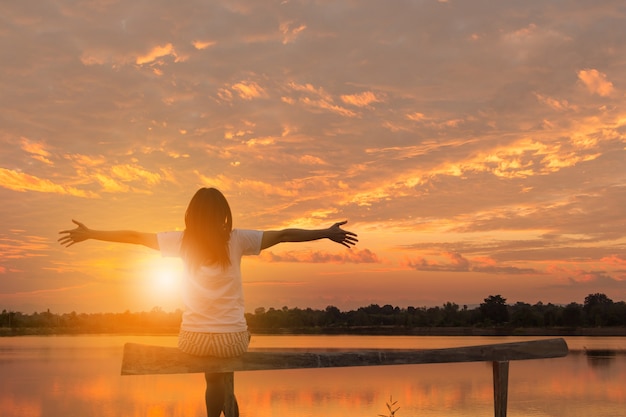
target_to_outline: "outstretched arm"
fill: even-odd
[[[303,229],[296,229],[292,228],[275,231],[264,231],[261,246],[262,250],[282,242],[301,242],[317,240],[326,238],[349,248],[358,242],[357,236],[354,232],[346,231],[340,227],[348,222],[344,221],[333,224],[330,228],[324,229],[313,230]]]
[[[58,240],[61,245],[68,247],[80,242],[90,239],[113,242],[134,244],[143,245],[159,251],[158,239],[155,233],[146,233],[128,230],[105,231],[101,230],[95,230],[87,228],[84,224],[75,220],[71,221],[78,226],[74,229],[60,231],[61,236]]]

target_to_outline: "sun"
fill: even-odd
[[[150,287],[152,294],[160,296],[170,296],[174,297],[178,295],[181,286],[183,269],[180,259],[174,258],[157,258],[152,261],[148,277],[147,285]]]

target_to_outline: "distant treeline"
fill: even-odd
[[[402,330],[433,328],[490,328],[497,327],[509,329],[522,328],[539,328],[626,327],[626,301],[614,302],[604,294],[596,293],[586,297],[583,304],[573,302],[565,306],[539,303],[532,305],[521,302],[510,305],[506,304],[506,299],[499,295],[487,297],[478,307],[471,309],[466,306],[461,307],[455,303],[449,302],[440,307],[413,307],[403,308],[386,305],[382,306],[375,304],[355,310],[344,312],[333,306],[329,306],[324,310],[291,308],[273,309],[257,308],[254,313],[245,315],[251,331],[266,332],[272,333],[281,329],[299,329],[304,332],[308,329],[323,328],[327,333],[335,330],[352,329],[358,333],[358,329],[369,329],[372,333],[378,328],[402,333]],[[415,332],[404,331],[409,334]]]
[[[251,333],[379,333],[414,334],[427,329],[440,329],[429,333],[452,334],[449,330],[455,328],[466,329],[463,334],[470,334],[467,329],[501,329],[501,333],[514,333],[516,329],[532,328],[537,329],[566,329],[612,327],[626,327],[626,301],[614,302],[604,294],[596,293],[586,297],[583,304],[573,302],[567,305],[544,304],[540,302],[533,305],[521,302],[509,305],[501,295],[490,295],[476,308],[461,307],[455,303],[449,302],[440,307],[414,307],[402,308],[388,304],[382,306],[375,304],[349,311],[342,311],[333,305],[321,310],[283,307],[279,309],[259,307],[252,313],[245,313]],[[100,313],[92,314],[80,313],[55,314],[50,311],[28,314],[3,310],[0,316],[1,335],[24,334],[132,333],[177,333],[183,311],[165,312],[158,306],[148,312]]]

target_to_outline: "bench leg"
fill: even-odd
[[[494,399],[494,417],[506,417],[507,413],[508,387],[509,363],[508,361],[495,361],[492,363],[493,367],[493,377]]]

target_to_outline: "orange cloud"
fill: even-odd
[[[298,158],[298,162],[303,164],[310,165],[326,165],[326,162],[320,158],[310,155],[303,155]]]
[[[173,46],[170,42],[165,45],[161,46],[157,46],[151,49],[147,54],[136,57],[136,64],[141,65],[153,62],[157,59],[168,55],[177,56]]]
[[[263,195],[274,195],[286,197],[294,197],[298,195],[297,190],[291,189],[289,187],[281,186],[277,186],[276,184],[272,184],[256,180],[252,180],[244,179],[236,183],[239,188],[243,190],[255,191]]]
[[[112,174],[122,181],[130,182],[131,181],[141,180],[145,181],[149,185],[154,185],[159,183],[163,180],[160,174],[151,172],[140,167],[132,165],[116,165],[111,168]]]
[[[377,97],[373,92],[367,91],[361,93],[350,95],[342,95],[341,98],[344,103],[353,105],[359,107],[367,107],[372,103],[381,102],[382,100]]]
[[[99,196],[92,192],[79,189],[74,187],[57,184],[50,180],[41,178],[18,171],[0,168],[0,187],[6,188],[11,190],[23,192],[24,191],[34,191],[48,193],[52,193],[89,198],[95,198]]]
[[[80,154],[69,154],[64,157],[71,160],[81,166],[92,167],[101,165],[106,162],[106,158],[103,156],[92,156]]]
[[[93,175],[103,188],[105,192],[116,193],[121,192],[125,192],[129,191],[129,186],[125,184],[119,182],[105,175],[97,173],[97,174]]]
[[[220,88],[217,93],[218,97],[222,100],[227,102],[232,100],[233,99],[233,95],[231,91],[227,89],[223,88]]]
[[[414,260],[410,260],[408,259],[404,261],[404,265],[417,270],[428,271],[438,271],[461,272],[466,272],[470,270],[470,262],[459,253],[445,252],[440,255],[444,258],[447,258],[448,262],[435,262],[426,260],[425,258],[419,257]]]
[[[305,24],[295,25],[291,21],[285,22],[280,24],[279,29],[283,36],[282,44],[287,44],[295,41],[299,34],[304,31],[307,27]]]
[[[20,259],[47,256],[44,254],[49,248],[49,243],[48,239],[37,236],[24,235],[24,231],[18,231],[12,230],[10,234],[4,234],[0,235],[0,263],[12,259]],[[2,266],[4,272],[8,271],[7,267]]]
[[[265,146],[274,144],[276,141],[274,137],[268,137],[270,136],[266,137],[262,137],[254,138],[250,139],[245,142],[247,146],[264,145],[266,145]]]
[[[249,192],[255,192],[261,195],[270,195],[286,197],[295,197],[298,195],[298,191],[293,186],[272,184],[262,181],[249,179],[235,180],[223,175],[219,175],[212,177],[205,176],[198,171],[194,171],[200,180],[201,183],[207,186],[215,187],[225,192],[233,192],[233,190],[245,190]]]
[[[593,137],[595,130],[588,127],[583,129],[576,125],[577,132],[569,144],[533,138],[523,137],[501,146],[474,154],[459,160],[444,161],[438,165],[425,169],[418,168],[401,172],[395,176],[382,178],[379,182],[373,181],[368,184],[368,188],[359,190],[344,197],[350,202],[362,206],[369,206],[374,202],[407,195],[418,185],[426,184],[438,177],[463,177],[478,173],[487,173],[502,178],[525,178],[552,173],[581,163],[595,160],[601,156],[600,152],[588,153],[579,150],[591,151],[593,140],[584,140]],[[397,155],[395,159],[401,159],[427,154],[439,147],[459,147],[472,141],[437,144],[426,143],[418,146],[379,148],[365,149],[368,154],[385,154],[386,159],[394,159],[393,154]],[[572,145],[578,150],[569,150]]]
[[[617,255],[612,255],[610,256],[604,257],[600,259],[600,261],[611,265],[615,265],[621,267],[626,267],[626,259],[624,259]]]
[[[350,110],[334,104],[331,102],[324,100],[314,100],[307,97],[300,99],[300,102],[309,107],[322,109],[327,110],[340,115],[348,117],[356,117],[358,114]]]
[[[213,177],[211,177],[201,174],[198,170],[194,170],[194,174],[196,175],[200,181],[200,183],[206,186],[215,187],[224,192],[228,192],[232,190],[234,186],[234,182],[231,178],[221,174]]]
[[[603,97],[609,96],[613,90],[613,84],[606,79],[606,74],[602,73],[595,69],[588,70],[580,70],[578,73],[578,77],[587,88],[589,92],[593,94],[597,94]]]
[[[31,154],[32,158],[44,163],[48,165],[53,165],[53,162],[48,159],[51,155],[45,148],[43,143],[32,142],[26,138],[22,137],[21,140],[21,148],[25,151]]]
[[[266,96],[266,93],[264,89],[256,83],[251,81],[242,81],[231,86],[231,90],[232,89],[238,93],[239,97],[245,100],[250,100],[261,97]]]
[[[193,41],[192,44],[197,50],[203,50],[210,47],[215,45],[218,42],[214,41],[205,41],[195,40],[197,41]]]
[[[440,254],[440,260],[432,261],[419,257],[413,260],[409,259],[405,259],[401,264],[404,266],[421,271],[465,272],[476,272],[492,274],[538,274],[537,270],[530,268],[521,268],[510,266],[495,266],[493,260],[486,258],[478,258],[477,262],[473,262],[456,252],[444,252]]]
[[[291,81],[288,85],[294,92],[302,94],[304,96],[299,98],[298,102],[310,108],[326,110],[346,117],[355,117],[359,115],[353,111],[340,106],[335,103],[332,95],[326,92],[322,87],[316,88],[310,84],[298,84]],[[283,97],[281,101],[288,103],[294,103],[297,101],[292,98]]]
[[[418,112],[414,112],[414,113],[407,114],[406,117],[407,119],[415,121],[421,121],[425,119],[427,117],[422,113]]]
[[[578,106],[570,104],[567,100],[560,100],[550,97],[545,96],[535,92],[535,97],[541,102],[547,105],[553,109],[559,111],[574,110],[574,111],[578,110]]]
[[[308,283],[304,281],[276,280],[266,280],[264,281],[244,281],[244,285],[255,286],[277,286],[281,287],[288,286],[300,286]]]
[[[306,263],[338,263],[342,264],[347,263],[380,263],[381,261],[377,255],[368,249],[360,250],[348,250],[338,253],[331,253],[320,251],[308,252],[297,252],[293,251],[277,254],[273,252],[266,251],[261,254],[261,258],[270,262],[283,262]]]

